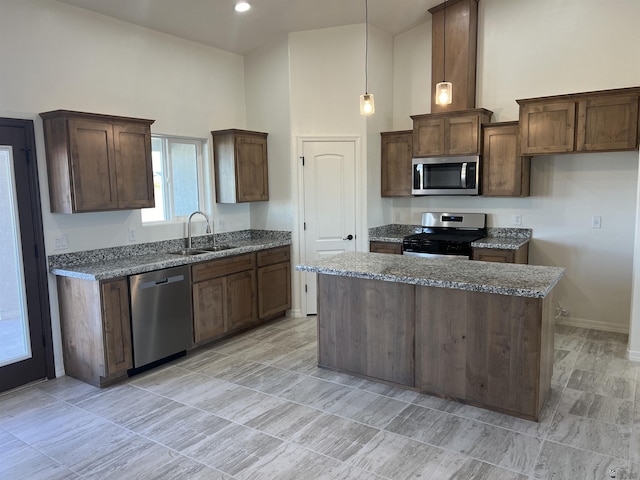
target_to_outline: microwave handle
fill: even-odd
[[[414,188],[418,190],[421,190],[425,188],[424,185],[423,178],[424,180],[424,165],[422,164],[416,164],[414,168],[415,168],[415,170],[418,174],[418,182],[417,186],[414,178]]]
[[[463,162],[462,164],[460,180],[461,183],[460,184],[462,188],[465,188],[466,186],[467,166],[467,162]]]

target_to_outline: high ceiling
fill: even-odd
[[[228,51],[243,55],[289,32],[363,23],[365,18],[365,0],[250,0],[253,8],[242,15],[234,11],[235,0],[57,0],[63,3],[73,5],[144,27]],[[430,19],[429,8],[439,4],[444,0],[369,0],[369,23],[392,35],[408,30]]]

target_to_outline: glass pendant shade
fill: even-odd
[[[375,113],[374,96],[373,94],[366,93],[360,96],[360,115],[370,115]]]
[[[435,103],[439,105],[448,105],[452,103],[452,82],[441,82],[436,85],[436,91],[435,93],[436,97]]]

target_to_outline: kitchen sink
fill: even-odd
[[[229,245],[214,245],[216,246],[204,247],[198,249],[204,251],[209,252],[215,252],[222,251],[234,248],[236,247]]]
[[[188,256],[195,255],[199,255],[204,254],[209,252],[199,249],[193,249],[184,248],[186,249],[176,250],[178,251],[169,252],[169,254],[174,255]]]
[[[199,255],[212,252],[217,252],[235,248],[234,246],[226,245],[217,245],[213,246],[194,248],[187,248],[171,252],[168,253],[172,255],[190,256],[195,255]]]

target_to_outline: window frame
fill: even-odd
[[[178,223],[186,221],[189,215],[175,215],[175,193],[173,181],[173,161],[171,155],[171,144],[175,143],[180,144],[190,144],[195,145],[196,155],[196,167],[198,198],[198,204],[194,210],[207,210],[206,205],[208,205],[212,195],[211,188],[211,182],[207,181],[207,176],[210,171],[208,148],[209,142],[206,138],[161,134],[151,134],[152,142],[156,139],[161,141],[162,151],[163,185],[162,185],[164,205],[163,206],[163,220],[150,220],[146,221],[142,218],[142,225]]]

